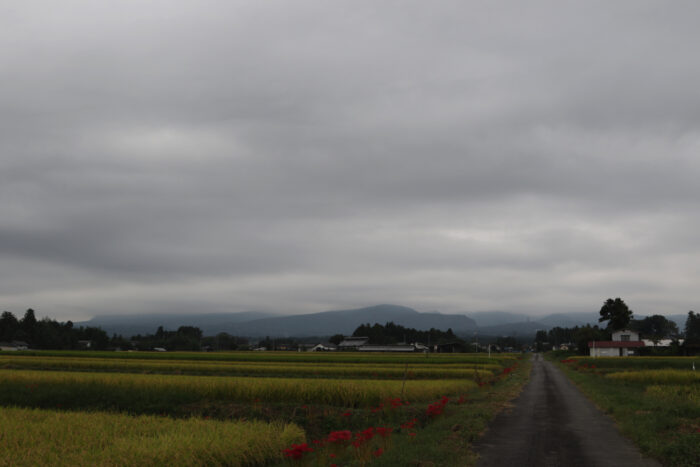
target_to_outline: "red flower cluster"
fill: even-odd
[[[575,362],[575,360],[571,359],[567,359],[559,361],[566,364]]]
[[[441,414],[449,401],[449,399],[447,396],[443,396],[438,402],[429,405],[425,413],[430,417],[434,417]]]
[[[313,449],[309,447],[307,443],[301,444],[292,444],[291,448],[285,449],[283,450],[285,457],[291,458],[297,460],[301,459],[305,453],[309,452],[313,452]]]
[[[460,396],[456,402],[456,404],[460,405],[466,403],[467,401],[466,397],[464,395],[460,395]]]
[[[382,438],[386,438],[390,436],[393,431],[393,429],[392,428],[382,427],[376,427],[375,430],[376,435],[380,436]]]
[[[408,405],[408,403],[401,400],[401,398],[391,398],[387,400],[393,408],[397,408],[402,406],[403,405]]]
[[[328,442],[333,443],[342,443],[348,441],[352,438],[352,433],[348,430],[343,430],[341,431],[335,431],[330,433],[328,438]]]

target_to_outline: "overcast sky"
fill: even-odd
[[[698,309],[700,269],[700,3],[693,1],[267,1],[0,1],[0,308],[20,315],[31,306],[43,317],[78,320],[101,314],[179,311],[205,312],[263,310],[285,313],[311,312],[392,303],[449,313],[494,310],[536,313],[599,310],[605,298],[621,296],[637,314],[676,314]]]

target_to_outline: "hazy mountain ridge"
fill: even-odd
[[[422,330],[434,328],[446,331],[449,327],[458,335],[470,338],[476,335],[489,336],[534,336],[537,330],[548,330],[554,327],[569,327],[599,324],[597,312],[560,313],[538,316],[500,311],[491,311],[460,314],[444,314],[437,312],[419,312],[409,307],[387,304],[355,309],[326,311],[317,313],[282,316],[267,312],[212,313],[206,314],[158,314],[98,316],[88,321],[75,323],[76,326],[99,326],[110,334],[114,333],[129,337],[133,335],[154,333],[158,326],[162,326],[167,330],[174,330],[183,325],[198,326],[206,336],[224,332],[234,335],[252,337],[294,337],[327,336],[335,334],[351,334],[360,324],[384,324],[391,321],[406,327]],[[676,322],[682,332],[686,315],[671,315],[667,318]],[[634,319],[642,319],[646,316],[640,315]]]
[[[158,314],[120,315],[108,315],[95,317],[88,321],[74,323],[75,326],[88,326],[99,327],[111,334],[115,333],[128,337],[138,334],[153,334],[160,325],[166,330],[175,330],[181,326],[195,326],[200,328],[205,335],[214,335],[221,332],[226,332],[230,334],[235,334],[235,325],[242,322],[275,316],[274,313],[254,311],[232,313],[212,313],[200,314],[192,313]]]

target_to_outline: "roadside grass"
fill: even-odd
[[[517,369],[493,385],[485,385],[471,392],[467,401],[462,405],[452,406],[442,415],[433,420],[413,437],[403,434],[395,439],[393,448],[371,464],[379,466],[424,466],[467,467],[476,464],[477,455],[473,450],[473,443],[483,435],[489,423],[498,412],[510,406],[510,401],[517,397],[528,380],[532,366],[531,356],[529,355],[518,361]]]
[[[641,367],[644,362],[636,361],[637,357],[613,360],[605,358],[595,359],[595,363],[579,363],[590,359],[559,360],[554,362],[599,408],[614,418],[622,433],[633,441],[644,454],[657,459],[665,465],[695,467],[700,465],[700,403],[697,378],[688,370],[684,371],[691,376],[679,377],[687,383],[679,386],[676,370],[622,371],[627,365],[634,369]],[[620,373],[609,373],[613,365]],[[608,370],[598,371],[598,366]],[[675,362],[668,366],[675,367]]]

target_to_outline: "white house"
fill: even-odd
[[[633,355],[635,348],[645,347],[645,343],[639,339],[639,333],[626,329],[612,332],[612,341],[592,341],[588,343],[590,354],[592,357],[615,356],[626,356]]]

